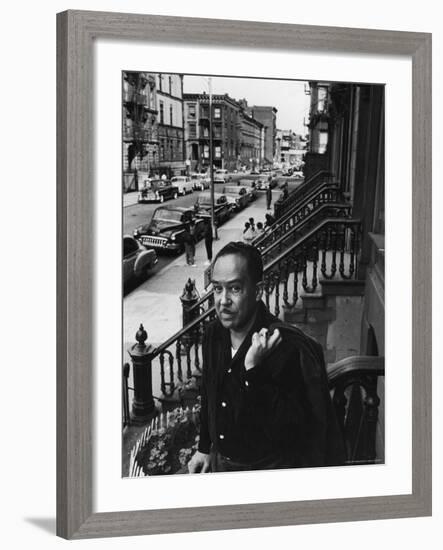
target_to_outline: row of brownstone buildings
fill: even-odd
[[[123,72],[122,124],[123,128],[123,190],[136,189],[139,174],[172,176],[194,171],[207,171],[210,163],[210,97],[208,93],[194,94],[183,92],[183,75],[139,72]],[[212,129],[213,163],[215,167],[231,170],[251,169],[273,163],[276,155],[276,117],[277,109],[272,106],[249,106],[246,99],[236,100],[225,94],[213,94],[212,99]]]

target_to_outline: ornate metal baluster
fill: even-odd
[[[305,291],[306,291],[308,286],[307,275],[307,264],[306,249],[307,248],[303,247],[302,258],[302,286]]]
[[[312,288],[312,292],[315,292],[316,289],[318,284],[317,272],[318,256],[318,245],[316,242],[314,250],[313,267]]]
[[[159,358],[160,364],[161,385],[161,391],[165,396],[166,394],[166,385],[165,381],[164,364],[164,355],[165,354],[161,353]]]
[[[370,383],[366,388],[365,410],[366,414],[367,430],[365,435],[364,433],[364,440],[367,442],[364,451],[364,458],[369,461],[373,461],[376,457],[376,430],[378,418],[378,408],[380,403],[380,399],[377,394],[376,387],[376,380]]]
[[[182,362],[181,361],[181,339],[179,338],[176,343],[176,349],[177,369],[177,375],[179,382],[183,382]]]
[[[336,414],[336,417],[343,434],[344,435],[345,418],[346,410],[347,399],[345,395],[345,389],[343,384],[339,384],[341,385],[337,385],[334,391],[333,399],[332,399]]]
[[[190,344],[187,344],[185,348],[186,352],[187,372],[187,377],[189,380],[192,376],[191,359]]]
[[[288,294],[288,290],[289,274],[290,273],[289,266],[289,261],[287,258],[284,263],[284,274],[282,279],[283,287],[283,303],[287,306],[289,306]]]
[[[201,371],[200,367],[199,350],[199,346],[197,340],[194,345],[195,351],[195,356],[194,365],[196,370],[200,372]]]
[[[279,273],[275,273],[274,275],[275,289],[275,304],[274,313],[276,317],[278,317],[280,312],[280,288]]]
[[[346,231],[344,227],[341,233],[340,248],[340,259],[339,270],[340,276],[344,279],[346,278],[345,271],[344,257],[345,253]]]
[[[173,363],[173,357],[172,355],[168,350],[167,355],[168,353],[169,363],[169,368],[170,380],[169,385],[170,389],[169,391],[169,395],[173,395],[175,388],[174,376]]]
[[[269,285],[270,279],[268,276],[264,278],[264,284],[265,302],[267,307],[269,310],[270,304],[270,292]]]
[[[335,275],[337,270],[337,266],[336,259],[337,249],[338,231],[334,229],[333,228],[332,233],[331,240],[333,241],[332,248],[332,257],[331,270],[330,279],[333,279]]]
[[[297,303],[298,299],[298,262],[296,262],[295,267],[294,274],[294,278],[293,297],[293,306],[291,307],[295,307]]]

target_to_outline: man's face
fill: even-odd
[[[220,321],[224,327],[234,331],[242,331],[248,324],[251,320],[256,310],[257,303],[261,298],[261,289],[257,284],[253,283],[248,274],[246,259],[237,254],[230,254],[217,259],[213,267],[212,276],[216,312]]]

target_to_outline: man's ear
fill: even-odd
[[[256,301],[260,301],[262,298],[263,293],[264,289],[264,283],[262,282],[260,282],[256,284]]]

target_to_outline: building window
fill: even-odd
[[[317,111],[321,113],[325,111],[327,96],[327,89],[323,87],[318,87],[318,92]]]
[[[164,102],[162,101],[159,102],[160,116],[160,124],[164,124]]]
[[[203,157],[205,158],[209,158],[209,145],[204,145],[203,148]]]
[[[319,146],[318,153],[323,154],[326,152],[328,140],[328,133],[326,132],[320,132],[319,135]]]
[[[196,123],[194,122],[190,122],[188,126],[189,130],[189,137],[192,138],[196,138],[197,133],[196,130]]]
[[[189,104],[188,107],[188,117],[194,119],[196,118],[196,105],[194,104]]]
[[[172,78],[173,77],[169,76],[169,94],[172,95]]]
[[[160,160],[164,160],[165,150],[165,140],[162,138],[160,141]]]
[[[220,119],[221,117],[221,109],[219,107],[215,107],[214,110],[214,118],[216,119]]]
[[[216,146],[214,150],[214,154],[215,158],[219,159],[220,157],[221,159],[221,148],[220,146]]]
[[[162,84],[163,76],[160,72],[158,76],[159,86],[159,91],[162,91]]]
[[[206,105],[205,105],[201,107],[201,114],[202,118],[209,118],[209,107]]]
[[[169,108],[170,120],[170,124],[172,127],[173,123],[173,107],[171,104]]]

